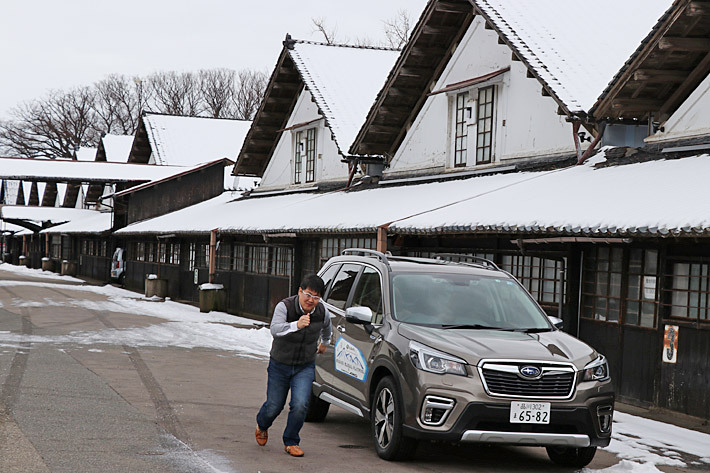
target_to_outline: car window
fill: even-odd
[[[333,264],[326,269],[320,276],[324,282],[324,287],[323,296],[327,297],[332,281],[339,268],[340,268],[340,264]]]
[[[330,292],[326,301],[333,306],[340,309],[344,309],[351,289],[357,275],[362,267],[361,265],[349,263],[347,264],[343,264],[337,275],[333,280]]]
[[[382,296],[380,278],[379,273],[374,269],[370,267],[365,267],[356,287],[353,294],[352,306],[362,306],[369,307],[373,313],[373,323],[379,323],[382,319]]]

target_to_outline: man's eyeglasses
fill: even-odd
[[[302,290],[300,291],[306,296],[308,300],[313,300],[317,302],[321,299],[321,297],[309,293],[309,292]]]

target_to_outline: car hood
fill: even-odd
[[[468,329],[443,329],[400,323],[397,329],[398,333],[407,339],[414,340],[435,349],[460,357],[475,366],[481,359],[509,359],[548,362],[572,362],[579,370],[598,356],[597,352],[583,342],[561,331],[534,333],[527,333],[492,330]]]

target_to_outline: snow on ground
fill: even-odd
[[[83,283],[83,280],[73,277],[59,274],[39,269],[33,269],[22,266],[18,266],[7,263],[0,263],[0,271],[3,270],[15,273],[21,275],[36,278],[63,280],[69,282],[74,282]]]
[[[61,336],[22,335],[9,332],[0,332],[0,346],[19,346],[22,342],[89,345],[114,345],[195,348],[199,347],[234,352],[244,356],[267,358],[271,345],[272,337],[268,329],[253,320],[220,312],[201,313],[197,307],[168,300],[157,302],[153,299],[147,299],[134,292],[111,286],[71,285],[49,282],[0,280],[0,287],[40,287],[56,289],[68,294],[76,293],[76,298],[45,298],[33,301],[13,300],[12,307],[75,307],[105,313],[123,313],[148,316],[165,320],[165,322],[148,326],[123,329],[107,329],[96,331],[77,331]],[[51,273],[4,264],[0,269],[35,277],[49,277]],[[84,299],[82,292],[106,296],[107,300],[97,301]],[[66,280],[84,282],[75,277]],[[244,325],[247,327],[236,327],[228,324]],[[68,277],[58,276],[64,280]]]
[[[101,352],[95,345],[123,345],[137,347],[160,347],[207,348],[226,351],[240,356],[268,358],[272,338],[268,329],[252,320],[220,312],[200,313],[198,308],[168,300],[160,301],[143,297],[136,293],[112,286],[71,285],[53,282],[0,280],[0,287],[34,286],[57,289],[66,294],[75,293],[75,298],[60,299],[45,298],[38,301],[13,300],[12,307],[47,307],[58,306],[82,308],[107,313],[124,313],[147,316],[164,320],[164,322],[148,326],[123,329],[105,329],[97,331],[77,331],[61,336],[23,335],[0,330],[0,346],[20,349],[22,343],[38,343],[94,345],[89,351]],[[618,464],[602,470],[583,469],[582,473],[656,473],[660,471],[656,466],[686,467],[710,465],[710,435],[616,411],[614,415],[613,438],[606,450],[623,460]],[[84,282],[78,279],[6,264],[1,264],[0,269],[30,276]],[[90,293],[106,296],[104,301],[86,300],[81,293]]]

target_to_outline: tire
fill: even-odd
[[[591,462],[595,455],[597,447],[583,447],[579,448],[571,447],[548,447],[546,448],[549,458],[555,463],[564,466],[579,468],[585,467],[587,465]]]
[[[314,395],[311,391],[308,409],[306,415],[305,421],[307,422],[320,423],[324,421],[326,417],[329,410],[330,404]]]
[[[403,405],[396,384],[390,376],[382,378],[377,386],[372,402],[370,415],[371,421],[371,431],[376,451],[379,457],[386,460],[393,461],[407,460],[412,457],[418,444],[415,439],[404,436],[403,431]]]
[[[118,280],[118,284],[122,287],[125,287],[125,273],[123,273],[119,276]]]

